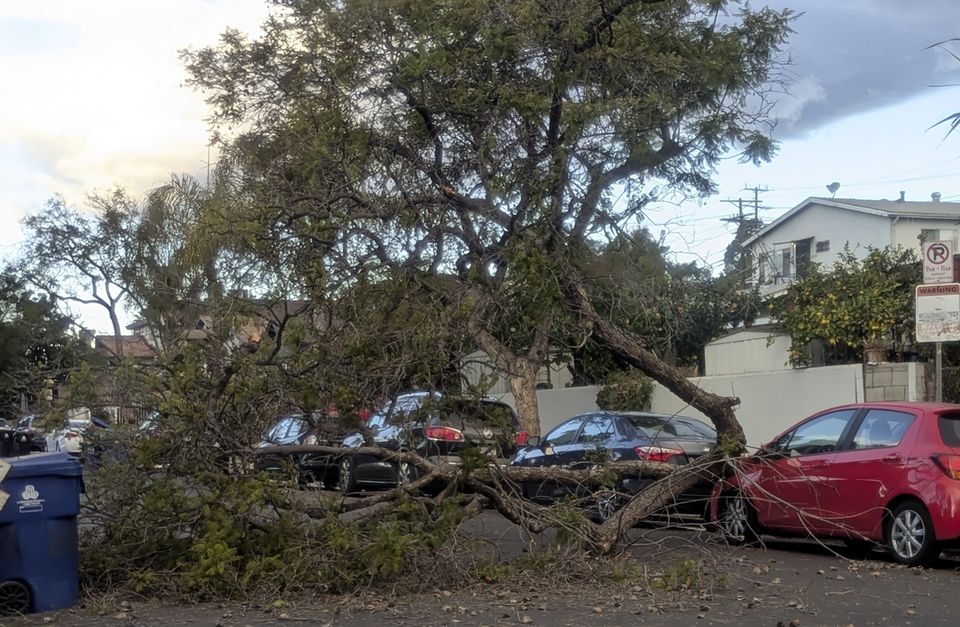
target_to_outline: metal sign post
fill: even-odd
[[[942,365],[942,342],[936,342],[936,363],[935,361],[936,368],[935,401],[939,403],[942,402],[943,376]]]

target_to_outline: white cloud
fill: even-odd
[[[0,186],[0,241],[11,241],[10,223],[58,192],[79,204],[89,190],[122,185],[137,194],[164,181],[171,170],[201,174],[207,158],[207,109],[200,94],[185,86],[186,75],[178,56],[180,49],[215,44],[220,33],[229,26],[255,35],[269,8],[265,0],[179,0],[132,2],[126,0],[21,2],[17,0],[0,0],[0,80],[7,97],[0,99],[0,164],[19,162],[14,172],[7,168]]]
[[[796,80],[790,84],[789,92],[778,99],[772,111],[772,116],[777,120],[789,123],[793,123],[799,120],[805,107],[812,103],[826,101],[826,90],[816,77],[806,76]]]

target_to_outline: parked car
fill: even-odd
[[[343,442],[345,447],[354,448],[369,444],[397,451],[413,451],[437,464],[459,464],[461,454],[468,449],[478,449],[489,457],[491,463],[506,464],[515,451],[518,442],[525,442],[527,434],[520,430],[519,420],[511,407],[499,401],[445,396],[437,392],[413,392],[399,395],[370,417],[365,429],[348,435]],[[361,488],[385,488],[410,483],[418,478],[419,470],[413,464],[365,455],[347,455],[340,459],[337,471],[337,485],[342,492],[349,493]]]
[[[711,517],[729,539],[736,542],[753,541],[761,534],[796,535],[839,538],[858,548],[881,544],[896,561],[910,565],[925,564],[937,558],[942,548],[960,541],[960,488],[960,405],[902,402],[853,404],[828,409],[805,419],[761,448],[759,452],[734,464],[733,472],[715,486],[711,498]]]
[[[108,448],[113,449],[113,438],[106,434],[112,429],[108,422],[98,417],[89,418],[72,418],[67,420],[63,426],[53,431],[47,436],[46,449],[67,453],[84,461],[90,456],[102,457],[103,449]]]
[[[516,453],[511,465],[531,467],[562,467],[574,469],[588,468],[606,461],[651,461],[683,465],[711,451],[716,441],[716,431],[705,423],[693,418],[652,413],[599,411],[579,415],[565,421],[541,438],[533,438]],[[564,498],[581,497],[599,520],[606,520],[613,516],[627,498],[647,488],[653,480],[625,474],[612,489],[594,491],[584,486],[573,486],[567,483],[551,481],[523,483],[525,497],[546,504]],[[705,515],[712,482],[704,481],[679,497],[676,506],[676,513]]]
[[[68,419],[63,425],[46,436],[47,440],[46,446],[47,450],[51,450],[68,453],[77,457],[81,457],[83,452],[83,437],[85,432],[93,425],[89,419]]]
[[[316,445],[340,447],[347,435],[356,430],[358,421],[362,423],[370,415],[370,411],[362,410],[355,416],[343,416],[335,409],[328,407],[321,411],[308,414],[294,412],[281,416],[264,434],[259,447],[299,445]],[[313,482],[319,482],[327,487],[335,487],[337,483],[338,463],[334,456],[319,454],[297,454],[295,455],[261,455],[258,460],[258,466],[261,470],[278,471],[293,468],[300,486]]]
[[[30,440],[30,447],[32,451],[43,451],[47,450],[46,434],[46,429],[42,426],[40,417],[35,415],[25,415],[19,421],[16,428],[16,432],[27,436]]]

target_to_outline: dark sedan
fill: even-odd
[[[324,410],[307,414],[293,412],[282,416],[264,434],[259,447],[303,445],[341,446],[347,434],[352,433],[369,413],[359,411],[357,415],[341,415],[331,407]],[[257,466],[262,470],[279,471],[288,468],[294,471],[300,485],[317,482],[329,487],[336,487],[338,479],[338,465],[334,456],[323,454],[297,454],[293,455],[261,455]]]
[[[346,438],[343,445],[352,449],[367,444],[399,451],[414,451],[435,464],[460,464],[460,455],[469,449],[475,449],[493,462],[505,464],[515,451],[517,442],[526,442],[526,434],[520,431],[517,417],[511,407],[503,403],[491,400],[444,396],[436,392],[416,392],[399,395],[368,420],[366,433],[358,432]],[[363,488],[384,488],[407,484],[417,478],[419,470],[411,463],[363,455],[349,455],[341,458],[338,473],[339,490],[347,493]]]
[[[687,417],[637,412],[598,412],[574,416],[555,428],[542,438],[532,438],[528,444],[517,452],[510,464],[531,467],[561,466],[574,469],[590,467],[608,461],[650,461],[681,465],[686,464],[710,451],[716,442],[716,431],[704,422]],[[646,488],[652,480],[628,475],[620,479],[614,490],[602,490],[593,495],[583,488],[575,488],[563,483],[550,481],[524,483],[525,496],[539,502],[550,502],[569,497],[587,497],[596,516],[603,521],[611,517],[626,498]],[[679,498],[677,509],[680,513],[704,515],[711,485],[705,482]]]

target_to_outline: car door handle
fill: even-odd
[[[814,468],[818,469],[827,467],[829,465],[827,461],[823,460],[820,460],[809,463],[809,468]]]
[[[896,463],[902,460],[899,454],[894,453],[886,456],[881,459],[885,463]]]

